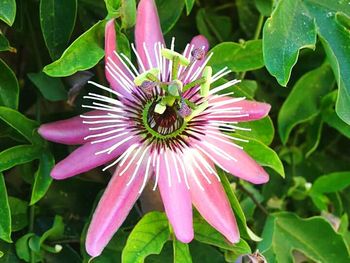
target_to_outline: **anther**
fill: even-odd
[[[203,112],[208,106],[208,101],[205,101],[192,111],[192,113],[188,116],[184,118],[186,122],[188,122],[193,118],[197,116]]]
[[[195,48],[191,53],[192,58],[196,60],[202,60],[204,58],[205,54],[205,53],[204,49],[200,48]]]
[[[160,70],[157,68],[153,68],[149,70],[144,72],[138,76],[134,79],[134,84],[137,86],[141,86],[144,81],[149,81],[149,80],[153,81],[157,81],[158,80],[156,76],[159,74]]]
[[[163,48],[161,51],[162,56],[169,60],[173,60],[175,56],[177,56],[179,60],[179,63],[184,66],[188,66],[190,63],[190,61],[184,56],[172,50]]]
[[[189,116],[192,112],[191,108],[187,105],[185,101],[182,99],[180,108],[178,112],[181,117],[184,118]]]
[[[200,95],[203,97],[207,97],[209,94],[210,85],[211,81],[212,73],[212,68],[210,66],[206,66],[203,71],[202,76],[203,77],[205,78],[205,82],[200,85]]]

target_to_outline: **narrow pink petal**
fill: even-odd
[[[122,144],[110,154],[103,153],[96,155],[95,153],[106,149],[116,144],[124,139],[128,137],[128,135],[124,135],[116,139],[105,142],[97,143],[95,144],[87,143],[81,146],[74,151],[67,157],[55,165],[55,166],[51,172],[51,176],[55,179],[59,180],[68,178],[78,174],[83,173],[97,167],[105,164],[115,159],[121,154],[131,145],[139,140],[138,138],[134,138]]]
[[[113,89],[121,94],[125,97],[131,97],[130,93],[120,84],[122,83],[120,78],[123,75],[119,72],[121,71],[126,75],[122,77],[125,77],[133,81],[133,78],[129,72],[125,67],[118,57],[116,56],[115,52],[117,50],[115,24],[114,18],[106,23],[105,32],[105,74],[108,81]],[[119,80],[119,83],[116,78],[116,76]]]
[[[158,185],[167,216],[172,226],[178,240],[184,243],[188,243],[193,240],[194,234],[192,220],[192,206],[190,193],[185,184],[183,172],[181,173],[180,165],[175,157],[169,152],[164,153],[161,158],[160,167],[160,172]],[[177,179],[179,175],[181,182]]]
[[[99,256],[105,247],[126,218],[140,194],[139,193],[144,177],[145,167],[143,162],[138,168],[137,165],[138,158],[135,159],[128,170],[127,168],[123,174],[122,173],[125,167],[131,160],[133,154],[131,154],[122,167],[118,167],[115,173],[109,183],[95,211],[88,230],[86,240],[86,249],[89,255],[94,257]],[[131,183],[129,183],[133,176]]]
[[[87,124],[83,124],[84,119],[78,116],[72,118],[55,122],[44,124],[39,127],[38,132],[41,136],[47,140],[54,142],[59,143],[70,145],[83,144],[87,142],[83,139],[92,133],[89,131],[89,127],[92,127]],[[91,111],[84,114],[88,116],[97,115],[104,115],[103,111]]]
[[[222,136],[216,134],[212,134],[208,132],[199,143],[200,147],[206,151],[209,156],[206,156],[209,158],[220,167],[237,177],[255,184],[260,184],[265,183],[269,180],[269,176],[259,164],[254,160],[243,150],[233,145],[231,145],[229,140]]]
[[[269,104],[253,101],[245,100],[229,103],[221,106],[214,104],[227,101],[234,99],[233,97],[220,97],[216,98],[210,100],[210,104],[217,110],[215,113],[211,113],[211,120],[226,121],[236,121],[240,122],[247,121],[251,121],[261,119],[267,116],[270,110],[271,106]],[[241,108],[239,113],[222,112],[219,110],[228,110],[233,107],[237,107]],[[244,116],[235,117],[235,115],[242,115]]]
[[[239,242],[240,236],[238,227],[231,207],[224,190],[221,184],[213,173],[210,173],[201,163],[197,161],[197,165],[201,166],[201,171],[192,163],[187,164],[186,167],[191,165],[192,169],[187,168],[189,176],[189,181],[192,200],[194,205],[206,221],[227,238],[229,242],[234,243]],[[197,151],[192,149],[192,155],[203,156]],[[215,169],[213,164],[209,159],[204,160],[210,165],[212,169]],[[206,176],[210,182],[202,175],[202,171]]]
[[[153,0],[141,0],[138,5],[137,18],[135,30],[135,41],[137,50],[144,65],[146,70],[157,66],[156,58],[154,50],[154,43],[160,42],[164,44],[164,40],[161,29],[158,15],[156,6]],[[149,64],[147,58],[144,48],[144,42],[149,54],[152,65]]]

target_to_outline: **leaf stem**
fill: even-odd
[[[261,205],[261,204],[255,197],[251,192],[238,182],[237,187],[245,193],[254,203],[265,215],[269,215],[269,213],[265,207]]]

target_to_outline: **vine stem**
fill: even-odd
[[[251,40],[255,40],[259,39],[259,37],[261,33],[264,21],[264,16],[262,15],[260,15],[258,21],[254,34],[253,39]],[[241,72],[239,76],[239,79],[244,79],[245,75],[246,75],[246,71],[242,72]]]
[[[238,183],[237,186],[237,187],[245,193],[254,203],[265,215],[269,215],[269,213],[265,207],[261,205],[261,204],[255,197],[251,192],[242,185]]]

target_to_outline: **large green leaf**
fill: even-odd
[[[104,54],[103,45],[103,41],[105,21],[100,21],[93,26],[78,38],[67,48],[59,59],[48,65],[44,67],[44,72],[50,76],[54,77],[58,77],[67,76],[71,75],[78,71],[86,70],[94,66],[103,58]]]
[[[48,100],[53,101],[66,100],[67,98],[67,91],[66,91],[62,82],[59,78],[53,78],[48,76],[42,72],[38,72],[40,73],[30,73],[29,72],[28,77],[40,91],[43,96]]]
[[[185,0],[186,10],[186,14],[189,15],[194,5],[195,1],[196,0]]]
[[[23,115],[19,112],[9,108],[3,107],[0,106],[0,119],[2,120],[17,131],[22,135],[29,141],[34,143],[35,142],[40,144],[44,141],[41,138],[35,131],[37,129],[38,125],[35,121],[29,119]]]
[[[54,157],[53,156],[50,152],[46,151],[41,154],[38,170],[36,172],[34,176],[34,183],[33,185],[31,198],[30,205],[34,204],[42,198],[46,193],[52,181],[52,176],[51,178],[50,173],[55,163]]]
[[[12,26],[16,16],[16,1],[14,0],[0,0],[0,19],[2,20],[10,26]]]
[[[0,172],[0,224],[0,239],[1,239],[7,242],[11,242],[11,214],[8,199],[6,187],[3,175]]]
[[[183,243],[174,238],[173,243],[174,259],[174,263],[192,263],[192,260],[188,244]]]
[[[350,172],[346,171],[347,172],[336,172],[324,175],[317,178],[313,184],[310,190],[310,196],[317,207],[321,210],[327,210],[328,198],[323,194],[337,192],[342,190],[349,186],[350,186]]]
[[[243,43],[225,42],[215,46],[210,52],[213,52],[213,56],[210,60],[208,65],[212,66],[215,70],[219,70],[227,66],[231,70],[235,72],[241,72],[253,70],[258,69],[264,66],[263,56],[262,49],[262,44],[261,40],[251,40]]]
[[[69,41],[71,35],[74,28],[76,18],[77,8],[77,0],[64,1],[46,0],[40,0],[40,17],[41,27],[46,45],[49,51],[50,55],[52,59],[57,59],[62,53],[66,47]]]
[[[19,87],[16,76],[15,75],[12,70],[8,67],[4,61],[0,59],[0,106],[4,106],[9,107],[15,109],[17,109],[18,105]]]
[[[321,106],[321,99],[331,90],[334,83],[334,78],[330,67],[326,63],[320,67],[307,73],[299,79],[293,88],[287,99],[282,106],[278,116],[278,128],[281,139],[284,145],[287,141],[290,133],[296,125],[307,121],[313,118],[320,112]]]
[[[349,252],[343,239],[323,217],[314,217],[307,219],[302,219],[292,213],[283,212],[271,215],[265,226],[263,234],[264,240],[259,244],[258,248],[266,256],[273,254],[275,255],[276,262],[290,263],[294,262],[292,254],[294,250],[300,251],[313,260],[319,262],[350,262],[350,257]],[[267,262],[273,262],[272,260]]]
[[[155,0],[156,3],[160,20],[161,27],[164,34],[168,33],[173,27],[177,21],[180,17],[181,14],[184,7],[184,1],[174,0]]]
[[[142,263],[147,256],[153,254],[159,254],[161,251],[165,243],[169,239],[170,233],[169,228],[168,221],[164,213],[156,212],[152,212],[145,215],[138,223],[134,228],[130,234],[127,241],[126,245],[123,250],[122,255],[122,263]]]
[[[350,111],[348,106],[350,103],[350,80],[348,77],[350,74],[350,45],[348,45],[350,36],[350,32],[343,23],[339,22],[339,11],[343,12],[342,17],[350,16],[350,6],[347,1],[309,0],[285,0],[279,2],[271,17],[267,21],[264,27],[263,47],[265,64],[270,73],[275,76],[279,83],[284,86],[287,84],[290,77],[292,68],[296,63],[300,49],[307,47],[315,47],[317,33],[321,39],[338,84],[339,90],[336,108],[337,114],[346,122],[350,125]]]

